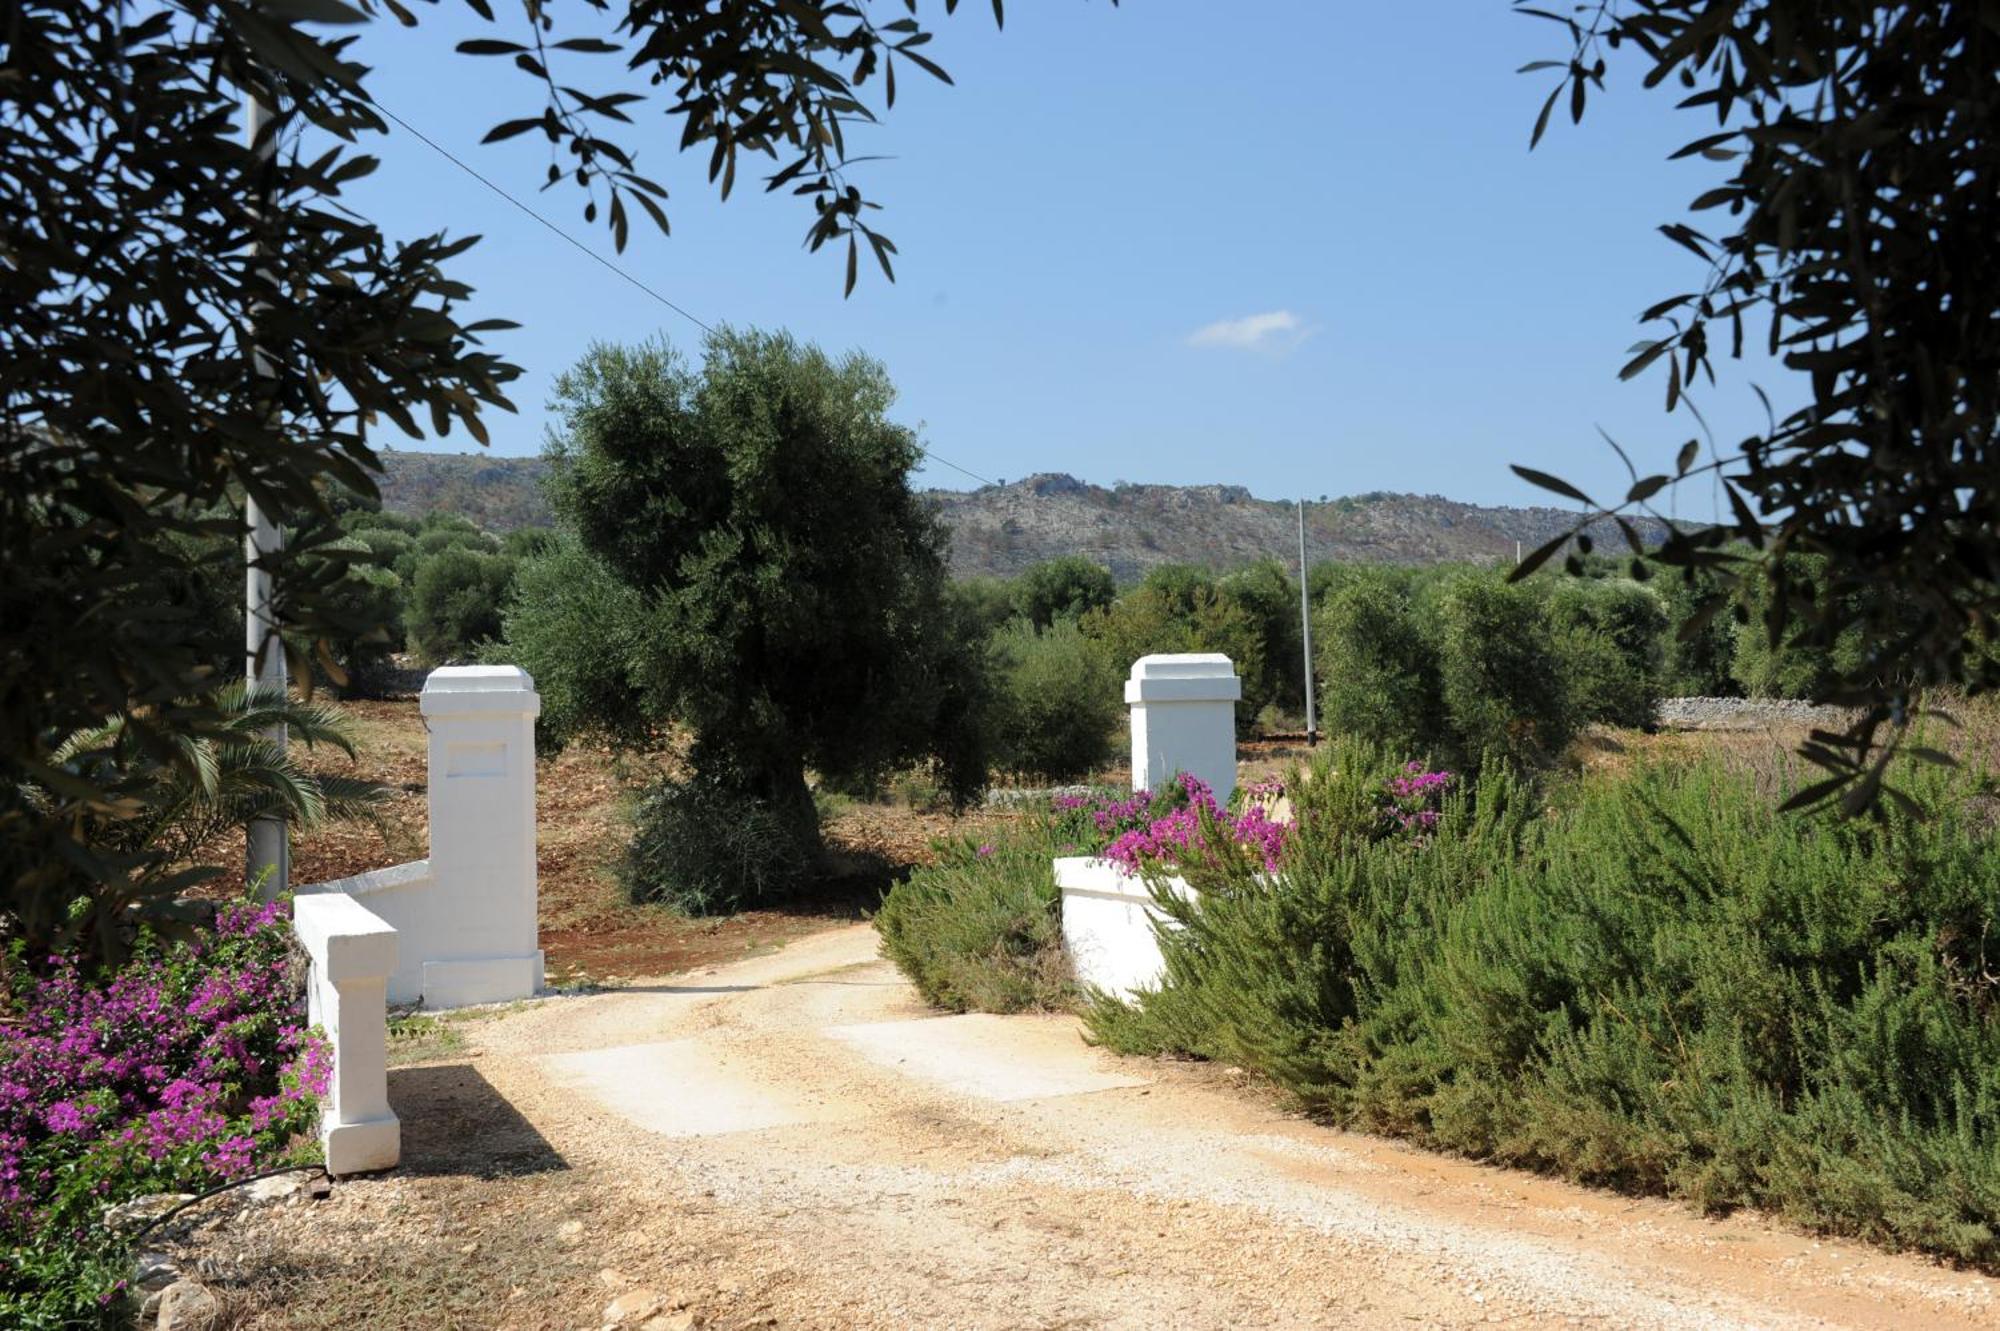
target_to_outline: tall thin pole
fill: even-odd
[[[1306,551],[1304,513],[1304,502],[1302,498],[1297,502],[1299,557],[1305,705],[1308,746],[1317,744],[1315,689],[1310,616],[1309,575]]]
[[[275,518],[264,511],[253,495],[245,495],[245,545],[246,581],[245,618],[246,685],[253,689],[276,690],[281,696],[288,685],[287,666],[279,631],[273,575],[267,562],[283,550],[283,531]],[[287,891],[289,879],[289,843],[286,822],[281,816],[254,819],[247,828],[246,871],[250,883],[260,883],[264,900],[274,899]],[[274,142],[259,147],[258,141],[271,112],[253,93],[245,93],[246,143],[261,155],[274,151]],[[253,341],[251,353],[254,373],[274,378],[273,367]],[[265,736],[282,748],[288,740],[285,726],[273,727]],[[254,240],[250,252],[254,258],[260,251]]]

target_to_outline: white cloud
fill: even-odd
[[[1310,336],[1312,331],[1299,316],[1288,310],[1281,309],[1232,319],[1219,320],[1196,330],[1187,337],[1187,345],[1194,347],[1217,347],[1243,350],[1268,351],[1289,349]]]

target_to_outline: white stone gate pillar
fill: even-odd
[[[517,666],[442,667],[427,676],[420,708],[429,732],[430,885],[423,894],[425,911],[438,927],[424,951],[421,992],[427,1008],[518,999],[536,994],[543,986],[543,955],[538,946],[534,726],[541,702],[529,675]]]
[[[1218,804],[1226,804],[1236,785],[1235,703],[1241,696],[1241,682],[1226,654],[1151,654],[1134,663],[1124,690],[1131,717],[1133,789],[1157,789],[1177,771],[1190,773],[1211,787]]]

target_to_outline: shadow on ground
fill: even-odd
[[[420,1176],[463,1176],[497,1178],[567,1170],[570,1166],[543,1136],[472,1065],[459,1063],[401,1068],[389,1072],[389,1099],[402,1122],[402,1172]]]

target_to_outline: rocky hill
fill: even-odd
[[[382,455],[385,469],[379,483],[384,508],[418,516],[441,510],[463,515],[489,531],[503,532],[522,527],[551,525],[552,517],[540,484],[548,464],[540,457],[507,457],[389,450]]]
[[[1017,573],[1030,564],[1062,554],[1081,553],[1108,566],[1121,582],[1135,581],[1156,564],[1187,561],[1225,570],[1268,556],[1295,559],[1296,520],[1290,503],[1258,499],[1239,486],[1092,485],[1063,474],[1041,474],[1013,483],[970,491],[929,491],[953,533],[952,569],[959,576]],[[1309,504],[1307,542],[1311,560],[1402,563],[1511,559],[1517,548],[1529,551],[1566,529],[1574,515],[1558,508],[1485,507],[1437,497],[1379,492]],[[496,532],[550,521],[538,481],[547,467],[541,459],[396,452],[387,454],[382,491],[386,508],[419,514],[437,509],[459,512]],[[1595,534],[1604,549],[1623,548],[1615,530]],[[1657,523],[1642,528],[1650,540],[1662,534]]]

